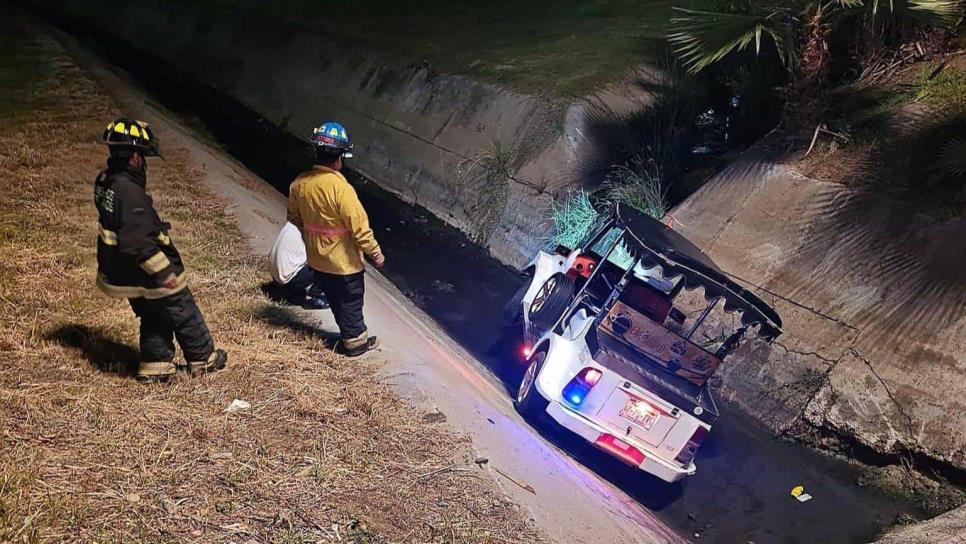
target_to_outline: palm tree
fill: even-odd
[[[851,32],[856,37],[872,32],[880,36],[916,25],[954,27],[963,19],[964,0],[830,0],[825,2],[810,0],[765,1],[759,0],[717,0],[706,10],[674,8],[680,15],[673,19],[668,39],[690,73],[696,73],[734,53],[753,47],[757,55],[764,47],[772,47],[790,74],[787,88],[785,124],[793,129],[822,116],[829,68],[829,39],[832,34]]]

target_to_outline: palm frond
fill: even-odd
[[[832,0],[828,3],[833,7],[844,9],[854,9],[863,7],[864,3],[864,0]],[[875,0],[876,2],[879,0]]]
[[[751,0],[711,0],[704,6],[707,11],[736,14],[743,14],[752,13],[754,6]]]
[[[965,3],[961,0],[900,0],[899,4],[904,4],[905,10],[910,18],[914,19],[923,24],[954,27],[963,19]]]
[[[871,13],[873,18],[875,18],[879,12],[880,0],[873,0],[870,4]],[[893,0],[889,0],[889,11],[893,13],[895,12],[895,8]]]
[[[896,20],[910,19],[921,24],[950,27],[954,27],[963,19],[966,6],[965,0],[832,0],[838,5],[853,12],[866,12],[873,20],[884,17]]]
[[[672,19],[668,39],[690,73],[695,73],[720,60],[732,52],[742,50],[754,43],[756,53],[760,52],[763,34],[775,43],[784,63],[787,43],[783,30],[775,20],[775,12],[756,14],[740,14],[694,10],[675,7],[674,9],[684,15]]]

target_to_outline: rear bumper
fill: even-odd
[[[601,437],[613,435],[612,431],[596,423],[580,413],[571,410],[556,402],[550,402],[546,411],[558,424],[580,436],[592,444],[597,444]],[[682,468],[659,457],[653,450],[637,442],[625,441],[643,454],[644,459],[641,463],[632,462],[626,458],[619,456],[624,461],[635,465],[641,470],[654,475],[667,482],[675,482],[696,473],[696,465],[692,463],[686,468]]]

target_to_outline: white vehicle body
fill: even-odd
[[[659,221],[619,206],[602,216],[576,249],[560,246],[551,251],[540,251],[526,269],[531,278],[507,305],[507,319],[522,318],[528,363],[514,405],[526,418],[547,415],[559,424],[612,455],[669,483],[696,473],[694,457],[719,414],[707,382],[752,325],[758,327],[758,336],[769,341],[781,334],[781,319],[771,307],[728,277],[700,249]],[[714,335],[695,334],[722,300],[724,313],[740,313],[734,332],[720,332],[722,321],[711,320]],[[703,288],[704,301],[682,292]]]
[[[633,372],[623,374],[594,360],[587,342],[587,334],[592,328],[594,319],[582,310],[567,322],[559,333],[554,330],[538,331],[530,319],[530,308],[538,291],[554,274],[565,274],[574,263],[578,250],[566,257],[541,251],[528,267],[533,270],[533,278],[522,300],[524,325],[530,335],[530,352],[546,352],[542,367],[534,379],[535,390],[547,401],[546,413],[560,425],[619,458],[667,482],[677,481],[696,472],[696,466],[690,455],[683,464],[675,460],[699,427],[709,431],[711,426],[691,414],[689,410],[683,409],[644,386],[642,376]],[[601,377],[577,407],[563,397],[563,390],[572,379],[586,367],[601,371]],[[642,400],[657,412],[657,420],[648,428],[622,416],[621,412],[632,398]]]

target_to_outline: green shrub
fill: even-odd
[[[667,212],[667,191],[662,186],[659,167],[653,159],[645,161],[638,158],[633,161],[630,167],[621,165],[615,166],[607,176],[603,186],[606,200],[622,204],[635,209],[646,215],[660,220]]]
[[[595,209],[587,192],[582,189],[571,193],[561,202],[554,202],[550,212],[554,226],[554,232],[552,238],[553,243],[563,245],[570,248],[574,248],[589,235],[591,229],[599,217],[599,212]]]
[[[552,209],[552,217],[554,225],[554,233],[550,241],[554,245],[558,244],[574,249],[585,243],[601,216],[594,204],[590,195],[585,190],[579,190],[571,193],[560,203],[555,203]],[[634,257],[625,243],[620,243],[607,260],[626,270],[633,262]],[[592,249],[597,253],[603,254],[614,241],[619,232],[615,229],[605,235]],[[613,203],[603,200],[600,204],[609,205]]]

